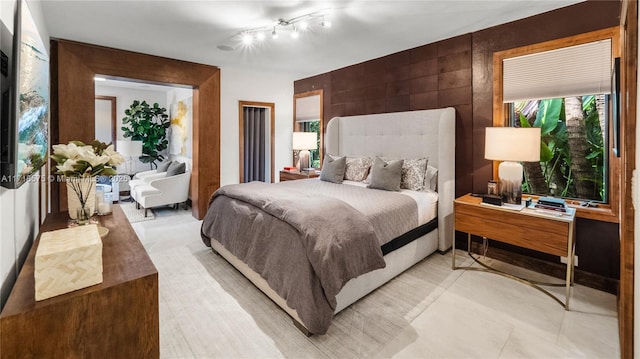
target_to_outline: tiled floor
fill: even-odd
[[[578,285],[572,289],[571,311],[566,311],[557,303],[533,288],[497,275],[473,271],[450,270],[451,254],[434,254],[373,293],[338,314],[326,335],[307,338],[294,328],[288,316],[245,279],[232,267],[202,244],[199,234],[200,222],[192,218],[188,210],[155,209],[156,220],[132,224],[159,270],[160,292],[161,356],[165,358],[255,358],[259,357],[332,358],[370,357],[395,358],[619,358],[615,296]],[[538,277],[540,275],[494,261],[493,266]],[[466,260],[462,253],[458,253],[461,262]],[[564,288],[556,288],[557,293],[563,293]]]

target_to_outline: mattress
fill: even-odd
[[[410,197],[416,202],[418,214],[418,225],[426,224],[437,217],[438,200],[438,196],[437,192],[429,190],[425,191],[416,191],[405,189],[401,189],[399,193]],[[343,184],[361,187],[366,187],[367,183],[361,182],[344,180]]]
[[[366,195],[362,195],[362,188],[366,188],[366,184],[361,182],[348,181],[338,184],[322,181],[317,178],[282,182],[275,185],[303,191],[312,195],[321,195],[336,198],[345,202],[366,216],[374,226],[381,246],[413,229],[429,222],[437,217],[437,192],[422,192],[406,190],[395,192],[373,189],[365,190]]]

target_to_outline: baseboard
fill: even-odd
[[[566,273],[566,265],[559,263],[553,263],[548,261],[527,256],[509,251],[501,248],[491,247],[487,253],[487,257],[501,261],[509,264],[518,266],[561,279],[565,279]],[[617,295],[619,286],[619,280],[610,278],[584,271],[576,268],[574,274],[574,279],[575,283],[606,292]],[[482,244],[474,241],[471,246],[473,253],[482,254]],[[463,248],[466,249],[466,242]]]

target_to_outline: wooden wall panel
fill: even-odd
[[[220,72],[217,67],[164,58],[93,45],[63,40],[52,40],[51,45],[52,52],[51,69],[52,74],[51,87],[51,144],[65,143],[71,140],[79,140],[89,143],[95,138],[95,102],[94,75],[99,74],[114,78],[134,79],[154,83],[179,84],[193,87],[193,170],[191,180],[192,212],[194,217],[202,219],[206,212],[209,197],[220,186]],[[62,186],[52,186],[51,207],[53,213],[66,210],[66,188]]]
[[[333,117],[355,115],[429,109],[451,106],[457,109],[457,154],[456,171],[458,179],[456,191],[459,195],[471,191],[471,182],[464,178],[470,178],[470,163],[472,147],[469,135],[465,135],[467,126],[461,123],[461,118],[471,119],[472,98],[471,93],[471,35],[467,34],[443,41],[400,52],[312,77],[296,81],[294,87],[295,94],[318,88],[325,89],[325,124]]]

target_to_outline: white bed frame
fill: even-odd
[[[443,252],[451,248],[454,234],[453,211],[453,202],[455,195],[455,110],[451,108],[440,109],[332,118],[327,126],[325,137],[325,153],[342,156],[347,155],[359,156],[364,155],[392,158],[412,158],[429,157],[428,164],[438,169],[438,225],[437,229],[384,256],[386,267],[362,275],[349,281],[337,295],[337,305],[335,314],[401,273],[437,250]],[[297,326],[306,331],[296,311],[287,306],[285,300],[272,290],[265,280],[216,241],[211,239],[212,248],[227,260],[292,317]]]

